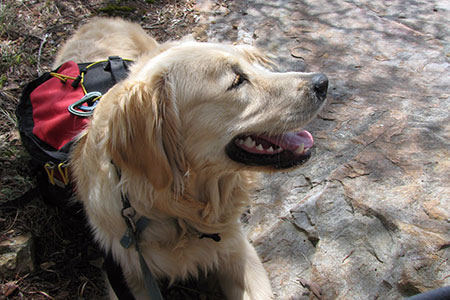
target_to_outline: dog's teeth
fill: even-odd
[[[253,148],[255,146],[255,142],[249,137],[248,136],[244,143],[244,145],[250,148]]]
[[[296,154],[302,154],[304,151],[304,144],[302,143],[295,151]]]
[[[264,150],[261,144],[259,144],[256,148],[257,150],[262,151]]]
[[[281,151],[285,150],[281,147],[279,147],[275,150],[281,152]]]
[[[268,148],[267,151],[267,152],[272,153],[274,152],[274,150],[272,146]]]
[[[240,139],[238,139],[238,144],[242,145],[243,143],[244,145],[244,140]]]

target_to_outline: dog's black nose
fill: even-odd
[[[326,75],[324,74],[316,74],[318,75],[314,75],[314,76],[311,80],[313,87],[313,88],[315,92],[318,97],[323,99],[325,98],[327,94],[328,84],[328,79]]]

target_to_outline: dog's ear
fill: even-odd
[[[238,45],[234,46],[237,47],[244,55],[249,62],[253,63],[257,63],[267,68],[272,70],[277,65],[271,60],[257,48],[253,46],[243,44],[242,45]]]
[[[167,188],[173,182],[173,189],[179,194],[183,188],[183,177],[186,171],[179,117],[176,104],[168,83],[163,75],[156,75],[148,82],[136,82],[129,80],[123,82],[117,95],[117,105],[113,110],[110,120],[107,147],[114,163],[129,174],[138,174],[147,178],[156,190]]]

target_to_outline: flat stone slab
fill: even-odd
[[[308,299],[316,297],[323,299],[401,299],[427,290],[450,285],[450,158],[450,118],[449,114],[450,74],[450,5],[444,1],[437,2],[383,1],[331,1],[319,0],[235,1],[228,7],[220,7],[213,1],[198,1],[203,20],[194,36],[202,40],[225,41],[252,44],[268,52],[279,65],[280,70],[321,71],[330,78],[328,104],[319,115],[307,128],[315,137],[315,154],[306,166],[293,172],[265,175],[246,220],[247,234],[256,247],[270,276],[277,299]]]
[[[21,235],[13,236],[0,241],[0,279],[2,280],[6,278],[14,278],[18,274],[23,274],[31,272],[35,270],[34,261],[34,243],[31,234],[23,234]]]

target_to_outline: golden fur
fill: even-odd
[[[84,62],[100,60],[112,55],[118,55],[135,61],[128,78],[117,84],[103,96],[95,111],[89,126],[80,136],[72,152],[71,165],[72,174],[77,187],[77,198],[83,203],[96,240],[107,251],[112,251],[114,257],[123,269],[128,283],[137,299],[146,299],[146,294],[136,251],[124,249],[119,242],[126,229],[121,213],[121,190],[127,193],[138,217],[145,216],[152,220],[141,236],[140,247],[154,276],[175,281],[197,276],[200,272],[217,274],[227,299],[273,299],[270,283],[256,252],[244,235],[239,220],[241,214],[249,202],[248,190],[251,179],[249,171],[268,169],[243,165],[230,160],[224,152],[225,145],[236,135],[243,132],[260,132],[279,133],[302,126],[314,116],[319,107],[314,106],[308,81],[311,75],[298,73],[273,73],[262,67],[269,62],[254,47],[192,42],[176,42],[159,44],[136,25],[122,20],[97,18],[82,27],[59,51],[55,66],[69,60]],[[238,89],[228,89],[235,79],[235,68],[242,69],[252,76],[252,83]],[[220,233],[221,239],[219,243],[207,238],[199,239],[199,233]],[[111,160],[122,171],[120,181]]]

